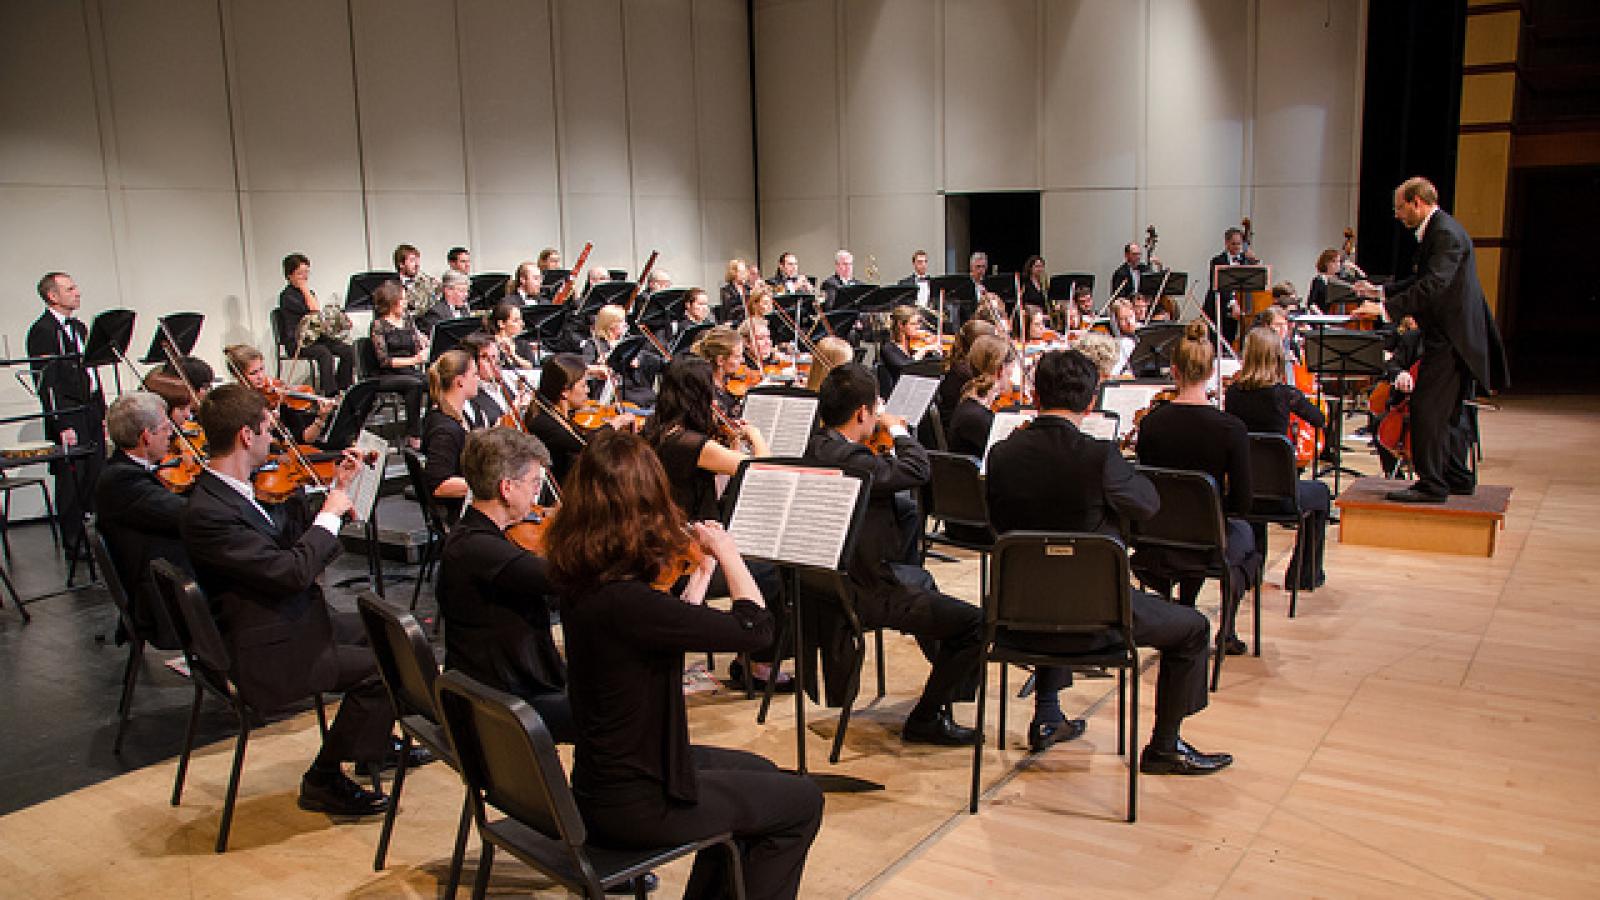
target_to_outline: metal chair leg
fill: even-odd
[[[875,638],[876,696],[879,700],[886,696],[886,668],[883,633],[882,627],[874,630]]]
[[[973,755],[969,803],[969,814],[977,814],[981,777],[981,768],[984,749],[984,731],[986,719],[987,673],[988,660],[981,657],[979,669],[980,674],[978,688],[975,726],[976,732]]]
[[[398,767],[389,800],[373,862],[374,871],[381,871],[384,867],[390,841],[407,771],[412,741],[408,732],[403,738]]]
[[[458,889],[463,868],[465,851],[471,823],[471,807],[470,794],[464,793],[462,808],[444,896],[453,899]]]
[[[240,777],[249,735],[249,726],[245,715],[241,710],[240,719],[240,732],[237,741],[217,839],[215,846],[215,852],[220,854],[226,851],[231,827],[231,821],[235,807]]]
[[[119,723],[113,746],[113,754],[120,754],[126,727],[130,716],[132,700],[142,659],[143,641],[136,639],[130,642],[130,650],[124,674],[122,693],[119,704]]]
[[[203,689],[197,681],[194,686],[195,695],[186,732],[184,745],[176,772],[173,791],[170,802],[173,807],[179,805],[197,728],[203,696]]]
[[[1119,756],[1126,755],[1126,725],[1125,716],[1126,712],[1127,668],[1118,668],[1117,716],[1117,751]]]
[[[472,896],[474,900],[483,900],[486,896],[493,860],[494,847],[486,838],[482,843],[482,847],[477,871],[474,881]]]
[[[999,702],[995,740],[997,749],[1004,750],[1005,746],[1007,704],[1008,704],[1008,679],[1009,663],[1001,662],[1000,667]]]

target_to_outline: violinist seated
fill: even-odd
[[[767,376],[779,374],[789,369],[793,363],[791,358],[777,350],[772,340],[770,327],[765,317],[754,317],[747,320],[739,325],[737,330],[744,352],[744,361],[754,368],[759,368],[764,380]]]
[[[719,325],[701,334],[696,340],[692,349],[693,353],[711,362],[713,374],[714,397],[720,411],[729,419],[739,419],[745,392],[760,381],[760,374],[752,372],[743,362],[743,345],[735,329],[726,325]]]
[[[491,312],[487,321],[488,331],[498,352],[497,365],[503,369],[531,370],[537,367],[539,356],[535,344],[524,336],[525,322],[521,306],[510,302],[501,301]]]
[[[182,428],[194,421],[197,406],[207,395],[215,378],[215,373],[210,365],[198,357],[185,356],[178,359],[178,367],[174,367],[171,361],[162,364],[146,376],[145,389],[156,393],[167,403],[169,416],[175,428]]]
[[[892,309],[890,317],[890,338],[880,345],[879,362],[883,372],[883,377],[880,387],[884,392],[892,392],[905,368],[930,355],[939,356],[939,345],[937,340],[930,340],[923,328],[921,312],[914,306],[902,304]]]
[[[946,424],[946,438],[949,451],[982,459],[986,450],[995,415],[994,404],[1012,387],[1009,371],[1015,358],[1014,345],[995,334],[977,337],[966,357],[973,373],[963,390],[962,397]]]
[[[177,457],[172,454],[174,427],[163,398],[152,392],[131,392],[116,398],[107,412],[107,430],[115,449],[98,479],[95,490],[97,525],[128,594],[133,620],[142,638],[162,650],[178,649],[179,643],[149,576],[149,563],[162,558],[190,575],[192,569],[180,535],[180,523],[187,501],[177,486],[191,486],[200,463],[191,456],[180,476]],[[119,622],[117,643],[126,639]],[[170,487],[161,480],[163,472],[170,476]]]
[[[1082,335],[1072,348],[1080,352],[1094,363],[1102,381],[1112,378],[1120,365],[1125,363],[1122,347],[1118,341],[1106,334],[1090,332]]]
[[[267,374],[263,354],[251,345],[237,344],[226,347],[224,352],[231,370],[239,382],[260,393],[270,402],[275,399],[279,401],[270,411],[298,443],[317,444],[326,431],[338,403],[332,398],[309,396],[305,390],[306,386],[288,386]]]
[[[967,358],[970,349],[980,336],[997,334],[993,324],[986,321],[974,319],[962,325],[957,331],[948,356],[943,359],[943,374],[936,392],[934,403],[938,410],[942,421],[948,423],[973,373]]]
[[[628,329],[626,312],[621,305],[609,304],[602,307],[597,313],[591,333],[582,343],[579,351],[588,370],[590,396],[601,397],[606,381],[613,381],[615,399],[648,406],[654,403],[653,384],[656,372],[653,366],[647,369],[641,354],[635,354],[625,371],[615,372],[607,365],[612,353],[625,337]]]
[[[842,338],[834,336],[826,336],[814,344],[812,358],[806,375],[805,390],[814,394],[818,392],[823,381],[831,370],[852,360],[854,351],[850,344]]]
[[[464,336],[458,347],[471,355],[477,370],[479,385],[478,391],[464,411],[470,431],[501,424],[516,428],[531,401],[531,396],[518,398],[504,379],[504,375],[499,365],[499,349],[490,334],[480,332]]]
[[[1227,559],[1233,596],[1225,599],[1236,607],[1245,592],[1255,585],[1261,561],[1251,527],[1242,518],[1252,507],[1251,468],[1247,427],[1238,417],[1214,407],[1207,394],[1215,368],[1215,353],[1208,324],[1200,318],[1189,323],[1182,339],[1174,342],[1171,373],[1176,386],[1176,399],[1151,409],[1139,425],[1138,460],[1144,465],[1209,473],[1221,494],[1226,530]],[[1181,605],[1194,607],[1205,578],[1189,574],[1196,566],[1190,551],[1141,548],[1133,558],[1134,570],[1147,585],[1168,585],[1177,580]],[[1226,636],[1227,655],[1243,655],[1249,649],[1236,633]]]
[[[1320,431],[1327,425],[1325,415],[1296,386],[1283,382],[1286,366],[1282,341],[1278,333],[1269,328],[1256,327],[1245,336],[1242,367],[1225,393],[1225,410],[1243,421],[1251,433],[1289,435],[1291,413]],[[1327,486],[1319,481],[1302,479],[1296,484],[1299,508],[1312,514],[1301,532],[1284,581],[1285,585],[1298,583],[1300,590],[1314,590],[1325,582],[1323,564],[1326,530],[1331,504],[1331,494]],[[1299,560],[1303,567],[1297,572],[1294,560]]]
[[[744,460],[771,455],[765,438],[754,425],[720,418],[714,407],[711,364],[698,356],[686,356],[673,360],[665,369],[656,408],[639,433],[656,453],[666,473],[673,498],[691,522],[719,522],[721,518],[719,477],[733,477]],[[748,566],[769,602],[776,602],[781,588],[776,566],[751,561]],[[775,647],[752,653],[752,678],[763,686],[771,676]],[[713,579],[711,594],[726,594],[726,585],[719,572]]]
[[[398,280],[385,280],[372,293],[374,312],[369,334],[378,369],[376,376],[379,390],[398,393],[403,399],[407,426],[406,433],[407,442],[414,448],[418,446],[422,423],[422,403],[426,390],[424,368],[428,359],[429,341],[406,312],[405,297]]]
[[[1093,404],[1099,379],[1094,363],[1076,350],[1046,352],[1036,368],[1034,386],[1040,405],[1040,415],[1025,428],[1014,431],[991,450],[985,485],[992,523],[997,532],[1038,531],[1102,533],[1126,540],[1124,522],[1147,520],[1157,512],[1160,496],[1147,478],[1135,471],[1111,443],[1094,440],[1078,429]],[[1232,763],[1231,755],[1201,753],[1182,741],[1179,728],[1184,718],[1207,707],[1206,669],[1210,629],[1205,615],[1137,589],[1131,591],[1133,642],[1160,650],[1153,734],[1140,759],[1140,771],[1149,774],[1207,775]],[[1028,731],[1029,748],[1035,752],[1083,734],[1087,722],[1063,717],[1057,693],[1072,682],[1070,669],[1042,667],[1035,672],[1035,712]],[[1017,648],[1039,652],[1089,652],[1121,644],[1120,636],[1108,633],[1102,636],[1002,636],[1000,640]]]
[[[950,704],[975,692],[982,633],[982,612],[976,607],[938,591],[932,577],[914,561],[918,526],[913,513],[908,522],[896,507],[896,494],[927,484],[931,473],[928,456],[898,417],[876,412],[879,403],[874,376],[861,365],[847,364],[830,371],[819,393],[818,414],[823,429],[812,437],[804,458],[811,464],[870,477],[871,492],[865,520],[847,569],[846,583],[863,629],[890,627],[915,636],[933,665],[922,693],[905,722],[901,738],[908,742],[970,747],[975,740],[974,730],[954,723]],[[879,456],[865,444],[879,427],[893,435],[893,452]],[[849,674],[840,670],[837,652],[825,664],[830,685]],[[823,653],[841,648],[841,642],[833,639]]]
[[[601,428],[636,431],[641,423],[635,415],[624,412],[605,418],[595,414],[589,400],[589,384],[583,359],[575,354],[556,354],[546,359],[541,370],[540,381],[526,414],[527,431],[546,445],[550,458],[550,472],[558,483],[562,483],[595,432]],[[602,421],[580,423],[580,413],[585,420],[591,414]]]
[[[1125,298],[1119,298],[1112,301],[1109,308],[1111,331],[1118,348],[1118,357],[1112,372],[1115,377],[1133,376],[1131,362],[1132,354],[1137,344],[1136,334],[1138,325],[1138,319],[1133,304]]]
[[[470,433],[462,455],[462,470],[474,498],[445,539],[441,553],[438,597],[440,614],[445,624],[446,669],[456,669],[494,688],[523,698],[538,711],[557,742],[571,743],[575,734],[567,697],[565,665],[551,637],[550,614],[555,607],[546,579],[546,561],[513,542],[506,530],[527,520],[541,492],[548,454],[539,440],[512,428],[493,428]]]
[[[459,515],[469,487],[461,472],[461,456],[471,424],[467,414],[479,389],[478,364],[465,349],[453,349],[440,355],[429,368],[430,392],[434,405],[423,421],[422,450],[426,458],[423,473],[424,488],[443,514],[447,523],[453,524]]]
[[[394,712],[371,651],[357,644],[363,631],[355,615],[332,613],[318,581],[340,550],[338,531],[352,504],[346,488],[359,465],[356,452],[347,450],[317,512],[301,490],[279,504],[263,504],[254,497],[250,477],[270,455],[271,417],[263,396],[241,385],[225,385],[214,390],[200,410],[201,423],[210,438],[211,462],[197,480],[181,521],[181,533],[199,583],[209,602],[232,661],[230,675],[245,703],[266,714],[321,692],[342,692],[343,698],[320,749],[300,783],[299,807],[340,816],[365,816],[385,812],[388,800],[380,793],[365,790],[346,776],[341,763],[355,760],[358,770],[375,771],[393,751]],[[432,755],[412,750],[412,762],[427,762]]]

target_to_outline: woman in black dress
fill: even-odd
[[[880,388],[886,395],[893,390],[905,368],[929,354],[937,352],[937,343],[924,346],[917,346],[924,338],[921,313],[915,306],[901,305],[894,308],[890,315],[890,339],[880,345],[879,362],[884,371],[884,378],[880,379]]]
[[[943,421],[947,422],[953,414],[967,383],[972,378],[972,371],[967,359],[968,352],[979,336],[996,334],[996,330],[992,323],[974,319],[963,324],[956,334],[949,354],[944,361],[944,372],[935,397],[935,404]]]
[[[579,423],[577,415],[589,401],[589,385],[586,366],[582,358],[574,354],[558,354],[547,359],[542,367],[539,384],[526,415],[527,431],[544,443],[551,456],[551,473],[558,484],[564,484],[567,474],[598,429],[585,427]],[[605,424],[610,427],[625,430],[636,430],[639,423],[635,416],[624,413],[611,418]]]
[[[422,450],[426,457],[423,475],[424,485],[435,503],[445,511],[447,520],[453,523],[459,515],[469,489],[461,470],[461,456],[469,429],[465,413],[466,407],[479,392],[478,366],[472,355],[462,350],[451,350],[442,354],[429,368],[429,387],[434,406],[423,420]]]
[[[1325,416],[1299,389],[1283,382],[1286,366],[1282,340],[1276,331],[1267,327],[1256,327],[1245,336],[1242,369],[1226,392],[1226,410],[1243,421],[1251,433],[1288,435],[1291,413],[1320,431],[1326,424]],[[1331,504],[1331,494],[1326,484],[1313,480],[1299,480],[1297,487],[1299,506],[1311,515],[1296,545],[1285,579],[1286,586],[1297,581],[1301,590],[1313,590],[1324,582],[1323,558],[1327,523]],[[1297,570],[1295,560],[1302,566]]]
[[[1248,431],[1242,420],[1211,405],[1206,392],[1215,371],[1215,355],[1205,320],[1193,320],[1172,353],[1172,373],[1177,389],[1176,399],[1152,409],[1140,423],[1137,450],[1139,462],[1144,465],[1204,472],[1212,477],[1221,493],[1226,521],[1227,559],[1234,596],[1225,599],[1234,607],[1256,580],[1260,561],[1252,530],[1241,517],[1252,507]],[[1173,573],[1178,573],[1179,601],[1193,607],[1205,578],[1181,573],[1195,565],[1184,553],[1140,549],[1134,559],[1135,568],[1152,587],[1171,582]],[[1234,656],[1247,652],[1248,646],[1233,633],[1226,637],[1227,652]]]
[[[967,356],[968,363],[974,374],[963,389],[962,398],[951,415],[947,427],[947,444],[950,452],[983,458],[994,419],[993,404],[1000,395],[1011,386],[1007,371],[1014,356],[1013,346],[1006,340],[995,335],[985,335],[977,338]]]
[[[407,441],[415,447],[422,428],[422,400],[427,389],[423,369],[428,353],[428,341],[406,313],[403,292],[398,281],[390,280],[381,283],[373,292],[374,316],[369,333],[374,355],[378,365],[377,379],[380,390],[397,392],[403,397],[407,426]]]
[[[747,896],[754,898],[792,898],[798,894],[806,856],[820,823],[824,797],[808,779],[779,771],[770,761],[748,752],[690,745],[681,680],[686,652],[754,650],[772,643],[775,621],[730,536],[714,523],[689,524],[670,494],[666,473],[646,443],[633,435],[609,432],[597,436],[571,473],[562,510],[549,527],[546,542],[550,577],[559,592],[568,663],[570,704],[577,729],[572,776],[573,793],[594,844],[618,848],[651,848],[730,831],[739,846]],[[721,847],[699,853],[684,896],[723,896],[727,856]],[[691,574],[681,598],[654,588],[670,561],[680,557],[699,546],[708,559]],[[722,570],[735,601],[728,613],[702,604],[714,564]]]

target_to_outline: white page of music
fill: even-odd
[[[728,527],[742,555],[829,569],[837,567],[847,537],[861,482],[835,470],[752,464],[746,468],[735,510]]]
[[[1006,438],[1018,427],[1034,418],[1036,413],[1031,410],[996,413],[993,419],[983,458],[980,462],[980,473],[986,471],[987,457],[995,445]]]
[[[884,412],[904,418],[910,426],[914,427],[921,420],[937,391],[938,379],[904,374],[898,381],[884,407]]]

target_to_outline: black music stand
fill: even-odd
[[[547,354],[560,345],[565,334],[571,311],[570,305],[541,304],[523,307],[525,334],[531,335]]]
[[[347,312],[359,310],[369,310],[373,308],[372,294],[379,285],[386,281],[400,281],[398,272],[390,270],[375,270],[351,275],[347,287],[344,308]]]
[[[635,287],[634,282],[607,281],[590,286],[582,299],[577,313],[586,323],[592,320],[601,307],[610,304],[623,305]]]
[[[811,340],[818,323],[818,303],[815,295],[807,293],[778,294],[773,298],[775,308],[782,309],[804,334]],[[785,324],[785,334],[792,334],[793,330]],[[779,339],[774,335],[774,342]]]
[[[689,289],[674,288],[654,292],[648,295],[636,316],[636,324],[640,327],[660,332],[665,329],[673,322],[683,319],[685,302]]]
[[[446,352],[459,347],[463,338],[471,334],[481,332],[487,333],[485,321],[477,316],[469,316],[465,318],[444,320],[435,323],[430,340],[429,357],[430,365]]]
[[[1147,377],[1151,374],[1158,374],[1169,370],[1171,365],[1171,354],[1178,340],[1182,338],[1186,327],[1184,323],[1172,322],[1158,322],[1139,327],[1134,335],[1136,344],[1130,353],[1128,367],[1138,377]]]
[[[468,300],[469,307],[476,309],[491,309],[504,299],[508,291],[510,276],[506,273],[481,273],[470,276],[470,282]]]
[[[987,275],[983,283],[986,291],[1000,297],[1004,303],[1008,313],[1014,306],[1018,297],[1018,282],[1012,275],[1003,274]]]
[[[977,303],[976,285],[968,274],[948,274],[930,278],[930,302],[937,304],[942,295],[945,304],[944,319],[949,325],[950,332],[955,332],[975,311]]]
[[[1092,293],[1095,280],[1095,276],[1090,273],[1075,272],[1055,275],[1050,277],[1047,285],[1046,296],[1049,301],[1061,303],[1072,303],[1077,288],[1081,286],[1086,288]]]
[[[162,345],[171,346],[176,357],[182,358],[190,354],[197,342],[204,319],[203,314],[190,312],[168,314],[159,318],[158,325],[146,354],[139,362],[147,365],[167,363],[168,359]]]
[[[566,269],[549,269],[543,271],[540,292],[547,297],[553,296],[571,272]]]
[[[703,334],[716,326],[711,323],[707,322],[687,328],[680,332],[669,349],[674,357],[691,352],[694,344]]]
[[[135,311],[123,309],[111,309],[100,313],[91,321],[83,355],[83,364],[87,369],[113,365],[114,382],[118,395],[122,393],[118,363],[125,358],[130,345],[136,316]]]
[[[1340,388],[1336,410],[1332,410],[1327,426],[1328,444],[1335,452],[1331,469],[1334,475],[1334,497],[1340,493],[1340,474],[1347,473],[1357,477],[1360,473],[1342,466],[1342,424],[1344,413],[1343,396],[1350,379],[1360,377],[1383,378],[1386,374],[1382,335],[1375,332],[1347,330],[1328,331],[1325,324],[1319,324],[1318,331],[1305,339],[1303,354],[1307,367],[1318,380],[1318,394],[1321,394],[1321,379],[1326,375],[1338,381]],[[1328,468],[1317,469],[1317,461],[1312,461],[1314,476],[1319,479],[1329,472]]]

